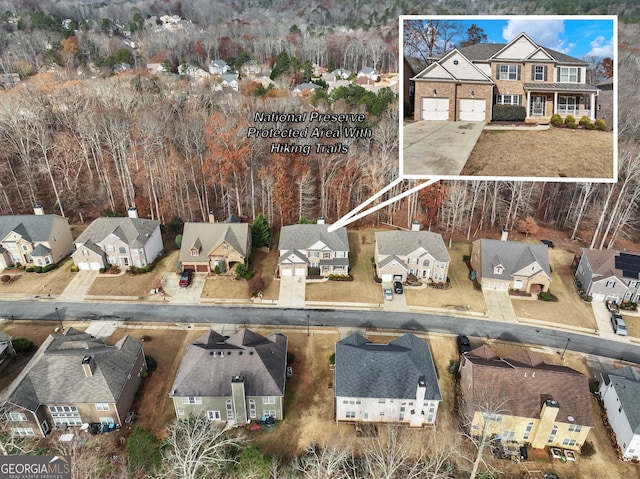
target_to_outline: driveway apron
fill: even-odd
[[[84,301],[86,294],[91,287],[98,274],[98,271],[78,271],[62,293],[57,297],[56,301],[71,302],[79,302]]]
[[[484,299],[487,306],[489,319],[496,321],[503,321],[509,323],[518,323],[508,292],[504,291],[483,290]]]
[[[292,308],[305,308],[305,298],[306,288],[305,277],[301,276],[282,276],[280,279],[280,289],[277,307]]]

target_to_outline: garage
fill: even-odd
[[[422,98],[422,120],[435,121],[449,121],[449,98]]]
[[[195,271],[198,272],[205,272],[205,273],[209,272],[208,265],[197,264],[196,266],[195,264]]]
[[[82,263],[78,263],[78,269],[81,271],[95,271],[100,270],[101,266],[100,263],[92,262],[80,262]]]
[[[381,279],[382,279],[383,282],[392,282],[393,280],[393,275],[391,274],[383,274]]]
[[[292,276],[293,271],[289,268],[281,268],[281,276]]]
[[[486,100],[482,99],[460,99],[460,112],[459,116],[461,121],[485,121],[486,117]]]
[[[306,276],[306,268],[295,268],[295,276]]]

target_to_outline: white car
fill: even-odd
[[[384,295],[384,299],[389,301],[393,300],[393,292],[391,288],[384,288],[383,291]]]

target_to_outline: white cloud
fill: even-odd
[[[605,37],[600,35],[590,42],[591,50],[587,54],[587,56],[593,56],[598,58],[611,57],[613,56],[613,44],[612,39],[606,40]]]
[[[565,30],[563,20],[536,20],[519,18],[509,20],[507,24],[503,29],[502,36],[508,42],[520,34],[524,32],[535,42],[540,45],[559,51],[566,53],[570,51],[575,44],[566,44],[565,40],[562,38]]]

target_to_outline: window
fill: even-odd
[[[191,254],[191,256],[198,256],[199,252],[198,249],[195,248],[190,250]]]
[[[378,404],[386,404],[386,399],[378,399]]]
[[[49,409],[51,413],[77,413],[77,407],[73,406],[49,406]]]
[[[185,412],[184,410],[177,410],[177,414],[180,416],[184,416]]]
[[[533,81],[546,81],[546,68],[548,67],[541,65],[535,65],[532,70],[532,77]]]
[[[582,430],[582,426],[580,425],[571,424],[568,429],[569,432],[579,432]]]
[[[533,422],[529,422],[526,427],[525,430],[525,434],[524,432],[523,439],[525,440],[529,439],[533,426],[534,423]]]
[[[212,421],[215,420],[221,420],[221,416],[220,411],[215,411],[209,410],[205,413],[207,414],[207,418]]]
[[[577,83],[580,81],[579,68],[577,67],[559,67],[559,76],[558,80],[562,83]]]
[[[20,436],[33,436],[34,434],[33,428],[27,428],[17,427],[15,428],[11,428],[11,430],[15,435]]]
[[[319,252],[317,251],[309,251],[308,253],[308,257],[311,258],[318,258],[319,256]]]
[[[276,410],[264,410],[263,413],[264,416],[269,417],[276,417]]]
[[[47,265],[51,264],[51,260],[49,256],[46,256],[45,259],[45,264]]]
[[[275,396],[267,396],[262,398],[262,403],[265,404],[275,404]]]
[[[500,422],[503,420],[503,416],[501,414],[489,413],[483,413],[483,419],[489,421]]]
[[[499,65],[498,72],[498,80],[519,80],[520,74],[520,69],[519,65]]]
[[[361,404],[361,399],[357,398],[350,398],[352,399],[347,399],[343,400],[343,404],[352,404],[350,405],[357,404]]]
[[[105,251],[110,252],[116,251],[113,245],[109,244],[106,245],[105,246]]]
[[[109,425],[114,424],[114,422],[113,418],[109,417],[100,417],[100,423],[103,425]]]
[[[418,259],[416,258],[409,258],[407,262],[409,264],[416,264],[418,263]]]
[[[28,246],[25,244],[22,245],[22,250],[26,252],[27,250],[28,252]]]
[[[515,431],[509,430],[505,431],[504,431],[502,436],[504,440],[514,440],[515,436]]]
[[[428,408],[427,417],[426,422],[431,423],[433,423],[435,419],[435,405],[431,404]]]
[[[577,442],[575,439],[564,438],[562,444],[565,446],[575,446]]]
[[[233,410],[232,401],[230,400],[226,400],[226,409],[227,419],[233,419]]]
[[[109,405],[108,403],[96,403],[96,405],[95,406],[97,411],[108,411],[110,410]]]
[[[423,262],[423,266],[428,267],[430,266],[430,260],[426,259],[428,260],[424,260]]]
[[[223,250],[227,250],[228,249],[228,245],[227,243],[223,243],[222,246]]]
[[[126,254],[126,248],[121,246],[120,248],[119,246],[119,253],[122,254]]]
[[[331,253],[329,252],[323,252],[323,259],[331,259]]]
[[[384,411],[380,411],[379,414],[380,418],[383,418],[385,414]]]
[[[495,98],[495,104],[502,105],[520,105],[521,103],[521,95],[496,95]]]
[[[494,274],[499,275],[501,275],[502,274],[504,270],[503,266],[499,265],[498,265],[494,267]]]
[[[185,404],[202,404],[202,398],[200,397],[183,397],[182,399],[182,403]]]
[[[354,411],[346,411],[345,414],[345,418],[349,419],[352,418],[352,419],[356,417],[356,412]]]
[[[558,114],[568,114],[575,115],[576,111],[576,98],[572,96],[558,96]]]
[[[556,435],[558,431],[558,426],[554,425],[550,435],[547,442],[549,443],[553,443],[555,440]]]
[[[23,413],[17,412],[10,412],[5,414],[5,416],[6,420],[11,421],[25,421],[27,420],[27,416]]]
[[[608,280],[605,285],[608,288],[615,288],[616,282],[617,281],[612,280]]]
[[[257,417],[256,408],[256,404],[255,400],[249,400],[249,404],[250,418],[252,418],[252,419]]]

